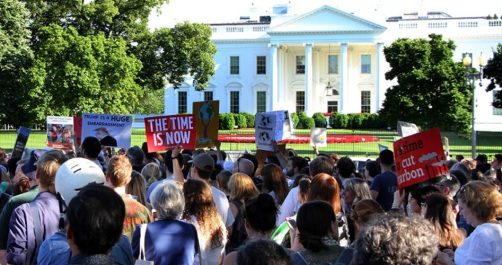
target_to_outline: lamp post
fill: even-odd
[[[479,79],[479,86],[482,86],[483,73],[483,69],[485,62],[481,52],[478,58],[479,73],[472,65],[472,61],[471,54],[467,53],[464,53],[462,61],[463,64],[466,68],[466,76],[470,83],[472,87],[472,117],[471,140],[472,140],[471,147],[471,153],[473,160],[476,156],[476,152],[477,138],[475,126],[475,114],[477,105],[476,102],[476,86],[475,81]]]

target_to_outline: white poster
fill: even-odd
[[[270,112],[257,113],[255,121],[256,143],[257,149],[268,151],[274,151],[272,140],[278,142],[288,138],[291,136],[291,128],[289,115],[288,111],[274,111]]]
[[[108,146],[125,148],[129,148],[131,144],[132,122],[133,118],[129,115],[96,114],[83,113],[82,118],[82,140],[89,136],[94,136],[98,138],[103,146]]]
[[[326,147],[327,145],[327,129],[325,128],[312,128],[311,130],[310,145],[314,147]]]
[[[50,147],[61,150],[66,150],[68,151],[73,150],[74,142],[74,126],[73,117],[55,116],[47,116],[47,143],[48,147]]]
[[[398,121],[397,127],[398,135],[402,137],[406,137],[420,132],[418,127],[415,124],[401,121]]]

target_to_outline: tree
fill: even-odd
[[[453,53],[455,46],[452,40],[443,40],[441,35],[430,34],[428,39],[409,39],[405,38],[397,40],[389,46],[384,48],[385,57],[392,69],[385,74],[387,80],[397,79],[398,84],[388,89],[386,93],[386,97],[380,114],[387,122],[394,124],[399,120],[412,122],[424,128],[439,127],[443,129],[464,133],[468,133],[472,114],[471,100],[472,96],[472,87],[466,82],[465,69],[461,64],[453,61]]]
[[[484,78],[489,79],[490,83],[485,91],[491,91],[495,89],[498,84],[498,87],[502,87],[502,44],[499,44],[496,51],[493,52],[493,57],[487,63],[483,70]],[[492,104],[493,106],[498,108],[502,108],[502,93],[498,91],[495,94],[495,98]]]
[[[16,0],[5,0],[0,2],[0,87],[2,91],[0,98],[0,123],[19,125],[30,117],[23,107],[27,94],[27,88],[21,82],[21,77],[31,63],[32,57],[32,53],[29,46],[30,32],[26,26],[28,22],[29,13],[24,4]]]

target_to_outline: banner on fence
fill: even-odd
[[[401,137],[406,137],[414,134],[419,133],[419,129],[415,124],[402,121],[398,121],[397,126],[398,135]]]
[[[98,138],[103,146],[119,147],[124,148],[129,148],[131,144],[132,120],[132,116],[128,115],[99,114],[98,114],[83,113],[82,118],[82,140],[89,136],[94,136]]]
[[[219,119],[219,101],[205,101],[201,102],[193,102],[193,113],[195,121],[196,135],[196,147],[199,148],[207,147],[211,147],[215,146],[218,139]]]
[[[448,172],[448,168],[446,164],[446,158],[443,149],[440,131],[437,127],[430,130],[405,137],[393,143],[396,169],[398,178],[398,185],[400,189],[430,180],[445,174]]]
[[[311,130],[310,141],[310,145],[314,147],[326,147],[327,145],[327,129],[325,128],[312,128]]]
[[[11,157],[14,158],[20,158],[22,155],[26,147],[26,144],[28,140],[30,133],[30,129],[26,127],[21,126],[20,128],[19,126],[17,137],[14,145],[13,150]]]
[[[290,137],[291,135],[291,131],[290,120],[288,111],[273,111],[271,112],[267,112],[257,113],[255,117],[255,138],[257,149],[268,151],[274,151],[273,141],[279,142]]]
[[[179,145],[184,149],[195,149],[196,144],[195,137],[196,136],[194,119],[193,115],[171,115],[169,116],[158,116],[145,118],[145,129],[148,148],[149,152],[163,151],[166,150],[171,149]]]
[[[74,146],[74,135],[73,117],[55,116],[47,116],[47,146],[56,149],[62,150],[69,151],[73,150]]]

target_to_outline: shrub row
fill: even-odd
[[[241,128],[254,128],[255,126],[255,116],[249,113],[243,112],[245,113],[220,113],[219,116],[220,121],[219,124],[219,129],[222,130],[230,130],[236,128],[234,127]]]

